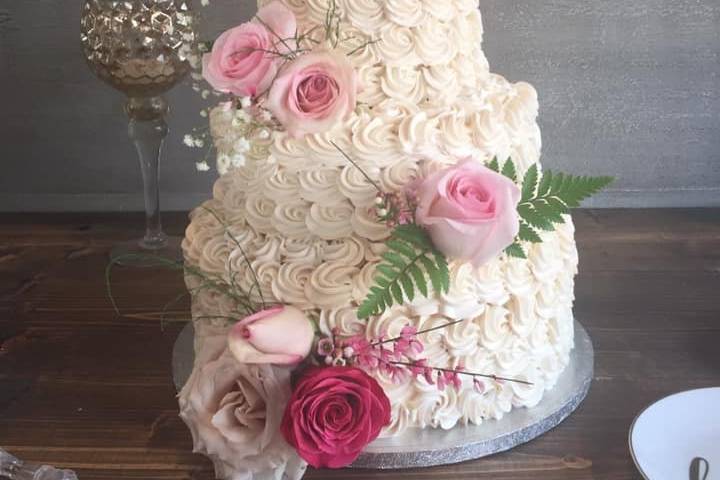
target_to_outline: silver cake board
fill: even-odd
[[[543,399],[535,408],[515,408],[500,420],[489,420],[478,426],[460,426],[450,430],[434,429],[411,429],[400,435],[377,440],[368,446],[351,468],[386,469],[400,469],[446,465],[477,459],[508,450],[537,438],[561,423],[577,408],[587,395],[593,377],[594,365],[594,352],[592,343],[588,334],[581,324],[575,321],[575,347],[571,353],[569,365],[561,375],[555,387],[545,393]],[[181,332],[175,344],[173,355],[173,375],[176,388],[180,390],[192,371],[194,358],[193,337],[193,328],[190,323]]]

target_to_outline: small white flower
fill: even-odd
[[[209,5],[209,0],[201,0],[201,6],[205,7]]]
[[[201,161],[203,162],[198,162],[196,163],[196,167],[197,171],[202,172],[206,172],[210,170],[210,166],[208,165],[206,161]]]
[[[206,110],[201,110],[200,112],[200,116],[204,118],[205,118],[209,115],[208,114]]]
[[[240,167],[244,166],[246,162],[246,158],[243,154],[237,153],[239,154],[235,154],[231,159],[231,162],[232,166],[237,168]]]
[[[261,122],[262,121],[266,123],[270,122],[272,120],[272,116],[270,112],[264,109],[260,115]]]
[[[210,91],[208,90],[203,90],[201,93],[202,100],[203,99],[207,99],[210,95]]]
[[[243,137],[241,137],[235,142],[234,146],[235,150],[242,153],[247,152],[251,149],[251,145],[247,138]]]
[[[241,98],[241,105],[243,109],[246,109],[251,107],[252,105],[252,98],[248,96],[246,96]]]
[[[236,112],[236,116],[240,121],[245,122],[247,123],[251,121],[251,116],[244,110],[237,110]]]
[[[202,81],[203,79],[203,77],[201,73],[193,72],[191,74],[191,78],[196,81]]]
[[[194,147],[195,145],[194,139],[191,135],[187,134],[186,134],[183,139],[183,142],[186,146],[190,147]]]
[[[239,119],[240,118],[234,117],[231,122],[232,127],[233,127],[237,128],[242,126],[244,122]]]
[[[267,140],[270,136],[270,132],[266,129],[261,129],[258,134],[258,138],[262,140]]]
[[[194,141],[196,147],[200,148],[204,147],[205,143],[203,139],[199,138],[195,139],[195,143]]]

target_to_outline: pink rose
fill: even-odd
[[[299,480],[305,472],[306,464],[283,438],[280,429],[284,408],[291,395],[290,369],[265,365],[251,365],[238,363],[227,348],[227,328],[196,325],[196,356],[194,370],[179,395],[180,415],[192,433],[194,452],[206,454],[214,464],[217,478],[229,479],[280,478]]]
[[[335,52],[320,51],[303,55],[289,64],[278,76],[270,90],[266,106],[293,137],[298,138],[306,134],[326,132],[340,120],[347,118],[355,108],[358,85],[356,73],[345,55]]]
[[[447,256],[471,262],[476,266],[480,266],[499,254],[513,243],[519,231],[519,219],[517,208],[521,195],[520,190],[516,184],[506,177],[491,170],[471,160],[467,160],[457,165],[433,174],[421,182],[416,192],[418,204],[416,212],[416,221],[428,231],[436,247]]]
[[[308,463],[317,468],[341,468],[351,464],[368,444],[377,438],[380,431],[391,422],[391,408],[389,400],[378,382],[360,369],[348,367],[336,367],[324,368],[314,367],[305,372],[296,385],[285,412],[281,427],[284,437]]]
[[[294,14],[279,1],[275,1],[260,9],[257,15],[258,20],[248,22],[225,32],[216,40],[210,53],[203,55],[203,76],[214,89],[240,96],[249,96],[253,97],[269,88],[277,73],[281,57],[268,52],[279,51],[287,51],[288,43],[295,35],[297,26]]]
[[[315,335],[312,325],[303,312],[296,308],[279,306],[271,309],[264,310],[242,320],[231,328],[228,339],[229,348],[237,360],[242,363],[261,364],[294,365],[301,362],[310,353]]]

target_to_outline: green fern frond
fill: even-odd
[[[494,157],[491,161],[491,162],[487,164],[487,168],[488,168],[496,172],[496,173],[500,173],[500,169],[499,162],[497,157]]]
[[[520,221],[520,228],[518,238],[520,241],[524,241],[532,243],[541,243],[542,239],[536,230],[524,221]]]
[[[378,265],[374,284],[365,300],[358,309],[358,318],[363,319],[382,314],[386,310],[394,305],[414,300],[418,294],[425,296],[429,296],[428,279],[435,292],[447,292],[449,288],[449,268],[446,258],[434,246],[426,231],[419,226],[411,224],[396,227],[390,239],[386,243],[388,250],[382,257],[383,263]]]
[[[517,242],[516,242],[506,248],[505,252],[508,256],[523,259],[527,259],[527,256],[523,247]]]
[[[540,230],[553,231],[556,224],[561,224],[565,222],[565,215],[569,213],[570,209],[580,206],[581,202],[610,184],[614,179],[610,177],[600,177],[574,176],[561,173],[545,172],[540,179],[537,166],[533,165],[528,170],[525,175],[522,187],[522,198],[518,208],[521,219],[529,226]],[[523,233],[527,237],[531,236],[526,229]],[[532,241],[528,237],[520,240]]]
[[[509,179],[514,182],[517,182],[517,171],[514,163],[512,159],[508,159],[504,164],[502,168],[501,174]]]

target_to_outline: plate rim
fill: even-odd
[[[680,391],[668,394],[647,404],[635,417],[632,422],[628,434],[628,444],[631,457],[636,468],[643,478],[645,480],[651,480],[650,478],[642,468],[637,458],[633,444],[633,433],[635,430],[636,425],[639,419],[652,407],[670,398],[684,394],[707,390],[720,390],[720,387],[714,386],[716,387],[703,387]]]

